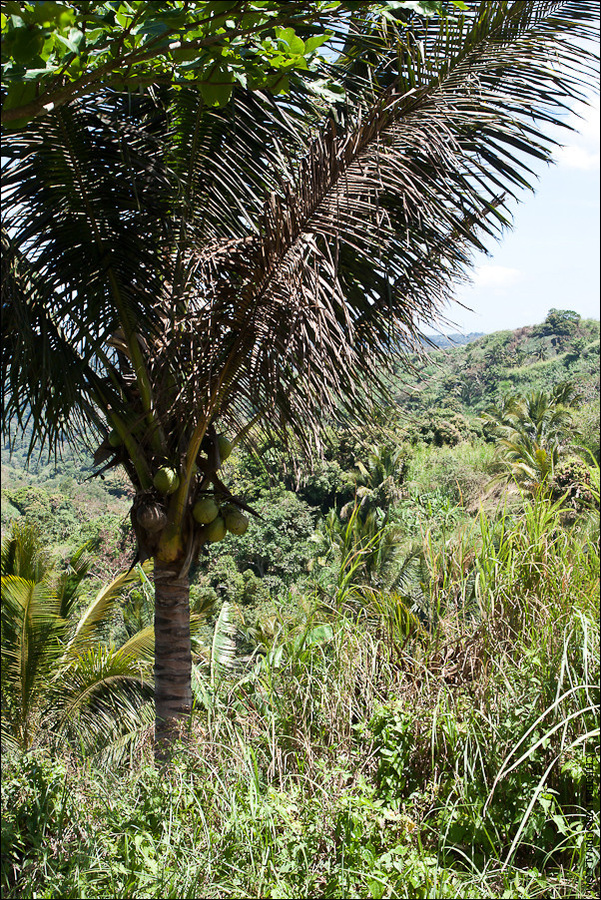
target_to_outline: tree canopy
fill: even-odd
[[[155,2],[112,2],[4,2],[2,18],[2,77],[5,90],[2,107],[2,124],[20,128],[32,118],[52,111],[68,101],[110,85],[119,89],[162,84],[183,85],[196,84],[207,106],[227,104],[236,84],[249,89],[266,88],[276,93],[288,91],[290,73],[311,68],[320,47],[353,21],[409,8],[428,15],[443,11],[441,2],[347,2],[327,0],[276,2],[272,0],[218,0]]]

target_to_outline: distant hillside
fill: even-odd
[[[42,527],[46,536],[58,541],[74,531],[87,538],[94,535],[88,528],[91,522],[107,514],[123,517],[127,514],[131,489],[120,467],[108,472],[101,478],[91,478],[94,469],[91,454],[65,446],[59,448],[56,460],[34,454],[28,463],[27,448],[32,433],[29,425],[21,441],[15,443],[12,454],[7,443],[3,444],[1,454],[1,475],[2,485],[0,523],[3,531],[14,517],[23,513]]]
[[[506,393],[552,388],[557,383],[567,380],[576,381],[585,401],[594,401],[599,396],[599,322],[591,319],[584,320],[571,311],[551,310],[544,323],[481,336],[467,343],[455,346],[448,345],[430,350],[426,360],[415,359],[415,371],[409,375],[403,372],[401,365],[395,388],[396,401],[408,412],[423,412],[444,407],[467,413],[477,413]]]
[[[448,335],[427,335],[427,344],[433,344],[440,349],[467,344],[487,335],[483,332],[473,332],[466,335],[457,333],[453,333]]]

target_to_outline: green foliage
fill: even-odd
[[[436,494],[444,496],[454,505],[458,504],[470,508],[477,504],[481,495],[497,467],[493,448],[485,444],[464,442],[454,447],[444,447],[440,449],[431,446],[417,450],[411,463],[407,480],[407,486],[411,496],[419,499],[422,506],[428,497],[434,498]],[[407,509],[407,503],[402,508]]]
[[[438,447],[447,446],[455,446],[462,441],[474,436],[476,430],[470,422],[459,412],[450,409],[448,410],[437,410],[433,415],[425,416],[412,422],[409,432],[409,437],[412,443],[422,442],[426,444],[432,444]]]
[[[561,310],[552,308],[548,313],[542,326],[540,326],[540,333],[545,334],[552,334],[561,337],[574,334],[581,317],[577,312],[570,310]]]
[[[580,443],[583,448],[591,453],[598,464],[601,460],[600,438],[601,434],[600,411],[600,404],[598,398],[583,404],[573,415],[575,427],[580,436]]]
[[[574,510],[593,509],[596,500],[590,466],[577,457],[567,457],[556,467],[550,486],[552,499],[559,500]]]
[[[355,497],[362,514],[379,511],[387,513],[391,507],[401,496],[410,456],[408,448],[401,443],[394,447],[383,445],[371,445],[366,447],[361,458],[356,460],[355,469],[351,476],[355,489]],[[342,509],[343,516],[345,509],[350,508],[350,503]]]
[[[579,437],[574,431],[570,406],[577,406],[580,398],[572,382],[564,382],[555,386],[552,392],[535,391],[525,396],[513,395],[505,396],[499,405],[488,408],[482,415],[491,432],[497,440],[498,455],[505,465],[505,478],[514,479],[529,490],[535,492],[549,487],[561,458],[573,450],[574,441]]]
[[[43,551],[39,533],[34,526],[17,522],[2,543],[2,735],[6,744],[25,751],[40,745],[56,746],[56,742],[75,741],[92,746],[100,740],[107,746],[140,724],[140,709],[148,697],[147,664],[154,642],[152,627],[136,633],[121,646],[116,647],[107,641],[108,627],[117,597],[124,587],[139,578],[139,572],[123,574],[101,588],[87,606],[80,608],[82,585],[93,565],[87,544],[72,557],[66,570],[57,577]]]
[[[229,702],[201,708],[187,743],[165,773],[141,763],[119,771],[52,762],[35,753],[25,758],[9,753],[5,761],[3,802],[3,889],[8,898],[42,893],[49,897],[308,896],[429,897],[594,896],[591,863],[598,851],[598,791],[586,794],[586,772],[598,734],[599,627],[593,594],[598,591],[598,548],[579,533],[562,530],[557,509],[545,501],[534,501],[520,518],[480,519],[477,535],[465,535],[479,574],[473,618],[443,619],[430,637],[416,636],[401,661],[393,662],[365,619],[303,617],[281,629],[269,649],[240,677],[231,678],[224,667],[214,690]],[[441,589],[456,596],[449,581]],[[456,578],[469,574],[458,564]]]
[[[28,754],[3,749],[2,890],[7,897],[376,897],[594,897],[599,851],[599,791],[589,772],[598,765],[599,715],[599,471],[590,456],[560,455],[548,494],[500,495],[487,489],[497,464],[494,445],[472,437],[453,446],[417,445],[404,463],[403,429],[394,423],[402,465],[378,467],[377,459],[392,461],[393,437],[376,434],[386,452],[369,457],[363,437],[339,435],[328,451],[328,472],[341,471],[345,491],[353,477],[369,501],[343,519],[334,507],[336,477],[319,494],[329,510],[324,519],[279,484],[275,454],[270,475],[244,457],[227,464],[256,487],[252,502],[262,514],[242,541],[212,548],[192,579],[191,604],[199,618],[209,611],[209,624],[196,632],[194,679],[195,713],[186,739],[168,771],[158,772],[146,763],[151,751],[143,730],[130,745],[129,762],[105,767],[55,742],[52,759],[43,752],[51,736],[44,719]],[[71,609],[72,622],[88,621],[88,633],[119,643],[152,622],[152,598],[147,578],[135,584],[121,605],[125,631],[79,592],[89,585],[81,556],[48,595]],[[3,570],[45,585],[52,570],[48,554],[25,528],[21,540],[3,544]],[[283,472],[286,485],[320,483],[317,463],[312,471]],[[597,412],[590,399],[569,412],[579,431]],[[544,388],[556,409],[573,400],[573,390]],[[257,527],[251,548],[265,563],[264,578],[245,551],[245,539]],[[116,545],[119,519],[113,515],[97,530]],[[31,634],[43,635],[45,621],[35,614]],[[306,576],[320,583],[319,593],[308,592]],[[44,640],[61,654],[51,627]],[[592,394],[583,378],[578,386],[587,397]],[[31,602],[43,605],[39,587]]]
[[[2,800],[2,850],[1,875],[3,892],[12,888],[20,880],[24,862],[35,858],[42,866],[53,862],[52,844],[61,841],[69,831],[77,831],[78,813],[65,761],[38,754],[18,756],[19,764],[15,765],[13,759],[3,769]]]
[[[292,582],[301,578],[306,571],[310,552],[309,538],[314,528],[314,516],[311,508],[290,491],[274,488],[262,494],[261,499],[253,505],[261,518],[252,517],[248,530],[243,537],[229,536],[227,543],[227,553],[233,557],[240,572],[253,571],[274,593],[290,586]]]
[[[175,84],[197,84],[207,105],[223,106],[229,100],[235,83],[279,91],[293,70],[305,69],[327,37],[327,17],[332,4],[315,2],[308,4],[291,3],[283,12],[278,4],[261,2],[248,4],[203,2],[185,3],[118,3],[84,4],[43,2],[4,4],[2,18],[3,84],[8,88],[3,107],[3,122],[20,128],[32,117],[60,105],[85,90],[90,91],[108,83],[115,87],[148,85],[163,79]],[[304,41],[294,29],[300,26],[309,33]],[[35,102],[41,93],[43,102]]]
[[[502,399],[503,394],[515,392],[526,393],[536,390],[551,392],[554,386],[568,378],[587,388],[590,393],[586,400],[593,399],[598,378],[598,353],[599,321],[579,319],[571,335],[558,335],[544,331],[543,326],[527,326],[511,332],[498,332],[480,337],[462,346],[452,346],[430,352],[429,363],[416,361],[420,378],[419,388],[414,378],[399,376],[394,390],[405,408],[420,416],[420,424],[427,425],[430,416],[446,408],[462,413],[474,427],[473,414]],[[575,350],[583,340],[585,345],[582,351]]]
[[[412,758],[414,747],[414,725],[411,714],[397,704],[393,704],[392,708],[384,707],[378,710],[367,726],[372,735],[374,752],[377,763],[376,779],[377,793],[389,807],[396,807],[400,797],[410,795],[419,785],[418,774],[412,766]]]
[[[275,93],[288,92],[290,75],[315,67],[324,60],[317,51],[342,26],[348,23],[348,13],[369,19],[384,16],[394,22],[397,15],[407,9],[425,16],[445,14],[443,2],[332,2],[321,0],[301,3],[249,2],[242,7],[236,2],[146,2],[133,1],[84,4],[65,2],[4,3],[2,15],[2,78],[4,90],[2,123],[12,128],[23,128],[33,117],[46,114],[73,98],[104,86],[135,89],[162,82],[177,86],[193,84],[199,89],[206,106],[224,106],[230,100],[235,84],[252,89],[269,89]],[[322,79],[322,96],[328,98],[328,80]],[[465,4],[453,3],[462,10]]]
[[[41,487],[31,486],[5,491],[5,496],[16,510],[38,528],[48,543],[62,542],[77,529],[82,521],[82,516],[76,510],[70,500],[63,495],[56,493],[50,494]]]

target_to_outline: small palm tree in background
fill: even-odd
[[[44,552],[39,533],[32,525],[14,523],[10,534],[2,541],[1,558],[2,584],[2,739],[6,744],[27,751],[41,744],[51,745],[58,740],[75,740],[90,747],[117,748],[149,718],[152,683],[151,662],[154,644],[152,627],[142,629],[118,647],[109,641],[109,627],[120,593],[139,579],[139,570],[123,574],[101,588],[82,610],[82,592],[93,561],[86,544],[72,557],[65,574],[57,575]]]
[[[502,2],[469,2],[454,18],[423,18],[406,9],[375,24],[357,15],[339,38],[337,60],[326,65],[338,91],[327,104],[317,88],[324,71],[292,79],[290,96],[270,99],[238,88],[225,108],[207,107],[198,93],[155,86],[142,93],[103,92],[78,99],[5,136],[3,243],[3,383],[7,385],[3,421],[11,433],[31,418],[34,442],[54,447],[62,439],[95,433],[98,465],[123,465],[136,491],[131,515],[141,558],[153,558],[155,593],[155,690],[157,747],[168,748],[192,706],[188,572],[202,544],[223,536],[227,525],[244,530],[244,499],[230,496],[220,468],[232,445],[258,428],[294,435],[307,453],[320,429],[345,406],[367,409],[365,385],[385,391],[384,370],[419,343],[419,324],[436,315],[486,239],[500,234],[517,190],[529,184],[528,158],[549,159],[553,143],[544,133],[549,124],[559,124],[571,99],[583,99],[598,75],[586,41],[595,39],[599,2]]]
[[[361,515],[359,506],[355,506],[347,517],[342,519],[333,509],[319,525],[314,536],[315,554],[309,568],[315,577],[318,592],[328,606],[365,617],[385,630],[387,637],[395,646],[400,643],[426,619],[426,604],[422,586],[423,576],[423,550],[417,543],[408,541],[402,527],[390,522],[388,514],[376,509]],[[324,584],[328,580],[334,583]]]
[[[402,484],[407,468],[406,450],[402,446],[375,445],[366,448],[365,459],[356,461],[356,469],[352,476],[355,487],[355,494],[360,513],[365,514],[379,510],[385,513],[402,495]],[[343,518],[349,515],[355,504],[349,503],[341,511]]]
[[[549,391],[535,391],[523,396],[518,394],[508,395],[496,406],[492,406],[482,414],[498,441],[497,453],[505,469],[496,480],[514,480],[533,493],[537,493],[551,482],[560,460],[574,452],[574,442],[578,436],[573,424],[571,409],[579,404],[579,396],[573,382],[563,382]]]

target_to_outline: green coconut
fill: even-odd
[[[108,436],[108,441],[111,447],[116,448],[120,446],[123,442],[120,434],[116,429],[112,429]]]
[[[174,493],[178,489],[180,482],[179,476],[173,468],[167,467],[160,467],[154,476],[153,483],[159,492],[166,495]]]
[[[231,508],[227,510],[225,517],[225,523],[228,531],[235,535],[243,535],[247,530],[249,523],[248,517],[236,508]]]
[[[221,461],[224,461],[230,456],[233,449],[233,446],[229,440],[223,435],[218,435],[218,443],[219,453]]]
[[[217,542],[222,540],[225,536],[227,530],[225,520],[220,516],[219,516],[206,526],[204,534],[207,541],[210,542]]]
[[[193,507],[192,513],[195,520],[200,524],[204,525],[209,524],[215,520],[219,513],[219,508],[212,497],[205,497],[198,500]]]

